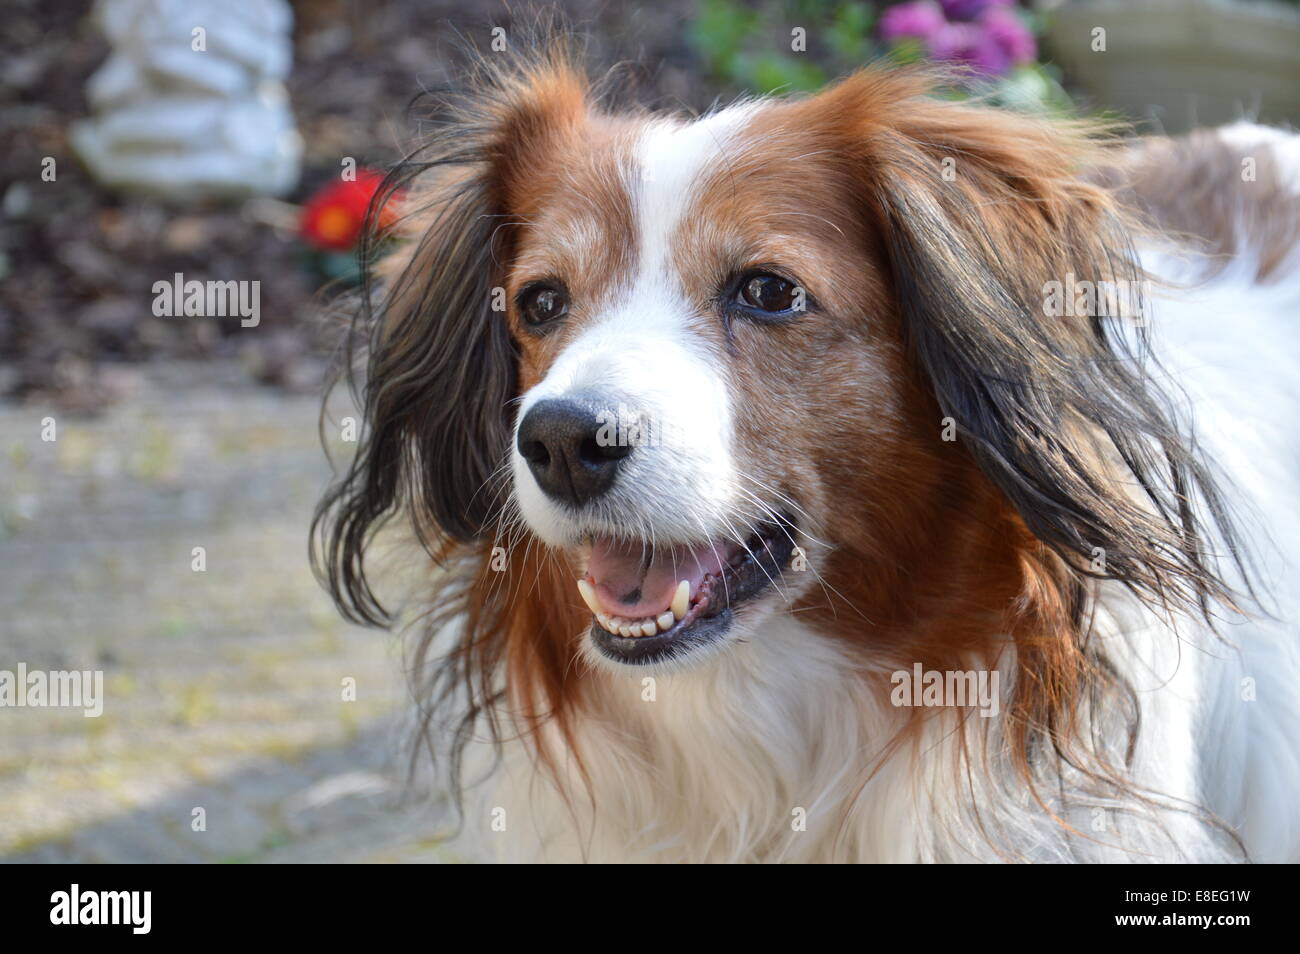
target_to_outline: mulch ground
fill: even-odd
[[[319,318],[331,293],[307,264],[307,249],[295,235],[251,219],[245,206],[228,204],[182,208],[108,193],[91,180],[67,147],[68,125],[88,113],[84,83],[107,57],[108,47],[89,14],[91,4],[72,0],[10,0],[0,30],[0,174],[0,394],[49,399],[72,411],[95,412],[136,387],[138,363],[155,359],[238,358],[252,379],[294,390],[313,389],[338,332]],[[399,157],[423,106],[410,106],[418,93],[456,82],[458,49],[488,40],[492,26],[512,28],[525,22],[500,3],[468,4],[440,0],[303,0],[295,3],[295,63],[289,84],[291,101],[305,145],[302,179],[287,201],[299,202],[338,173],[343,155],[382,169]],[[718,90],[700,79],[685,33],[684,19],[695,4],[672,0],[653,5],[577,2],[562,3],[571,22],[588,35],[592,63],[654,63],[654,68],[627,67],[641,94],[653,100],[706,106]],[[152,284],[180,271],[188,278],[260,280],[263,321],[254,331],[230,322],[157,318],[151,314]],[[56,181],[41,181],[41,162],[47,155],[56,159]]]

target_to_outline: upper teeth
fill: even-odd
[[[587,580],[580,578],[577,581],[577,586],[580,594],[584,602],[595,616],[599,617],[603,612],[597,600],[594,588]]]
[[[690,586],[688,580],[681,580],[679,584],[670,605],[671,612],[679,619],[685,616],[689,606]]]
[[[602,627],[613,634],[627,637],[650,636],[658,632],[666,632],[689,612],[690,585],[688,580],[680,581],[675,592],[669,609],[654,617],[632,619],[606,614],[598,601],[594,586],[585,579],[577,579],[577,586],[582,599]]]

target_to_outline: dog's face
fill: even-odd
[[[510,454],[514,497],[528,528],[548,546],[572,549],[593,618],[591,646],[616,663],[686,662],[747,635],[775,606],[792,604],[814,581],[828,545],[882,535],[871,514],[880,502],[835,494],[847,477],[888,497],[939,431],[932,403],[910,386],[886,277],[876,256],[858,179],[844,164],[836,127],[804,103],[782,108],[739,107],[692,122],[583,120],[550,137],[512,211],[520,221],[504,288],[511,334],[519,350],[520,398]]]

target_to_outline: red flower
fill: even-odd
[[[357,169],[355,180],[335,182],[322,188],[303,205],[299,228],[300,234],[309,243],[321,249],[332,251],[350,251],[359,239],[370,203],[383,182],[382,174],[366,169]],[[394,208],[394,196],[389,196],[378,215],[378,225],[380,229],[390,226],[397,218]]]

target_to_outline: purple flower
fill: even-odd
[[[928,51],[931,57],[936,60],[969,67],[977,72],[989,75],[1000,75],[1006,72],[1010,65],[1010,57],[990,34],[976,24],[966,23],[948,24],[932,37],[928,45]]]
[[[882,12],[879,22],[879,32],[882,39],[890,43],[903,39],[916,39],[927,43],[930,38],[946,27],[943,11],[934,0],[912,0],[912,2],[897,4],[889,7]]]
[[[948,19],[958,21],[967,21],[974,20],[991,8],[1005,7],[1011,5],[1012,0],[939,0]]]
[[[979,21],[984,31],[992,40],[1012,64],[1021,65],[1034,61],[1037,52],[1035,38],[1018,17],[1008,9],[1000,8],[990,8],[984,12]]]
[[[887,44],[910,38],[918,41],[932,60],[966,66],[979,73],[994,76],[1003,75],[1014,65],[1031,62],[1037,57],[1034,36],[1010,8],[1011,0],[940,0],[913,0],[888,7],[881,13],[878,33]]]

